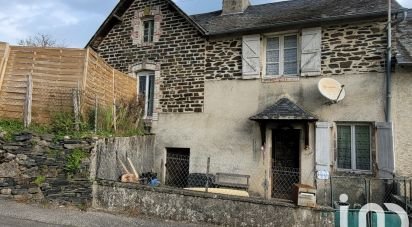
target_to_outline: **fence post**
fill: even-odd
[[[412,201],[412,180],[409,180],[409,203],[411,203]]]
[[[334,195],[333,184],[333,178],[334,177],[330,176],[330,187],[331,191],[330,193],[331,205],[332,209],[334,207],[334,203],[333,199]]]
[[[80,120],[79,115],[80,110],[79,109],[79,104],[78,93],[79,91],[75,89],[74,88],[72,93],[73,99],[73,105],[75,125],[75,130],[78,131],[80,130],[79,124]]]
[[[26,128],[30,126],[32,119],[32,99],[33,87],[32,74],[28,74],[26,78],[27,78],[27,83],[25,99],[24,108],[24,117],[23,115],[24,127]]]
[[[368,179],[364,178],[364,189],[366,201],[365,205],[366,204],[369,202],[370,199],[369,196],[368,187],[367,180]]]
[[[407,189],[406,180],[406,176],[404,179],[404,195],[405,209],[406,213],[408,210],[407,195]]]
[[[205,190],[206,194],[208,192],[209,184],[209,180],[210,164],[210,157],[208,157],[207,162],[206,178],[206,185]]]
[[[117,115],[116,110],[116,103],[115,86],[115,71],[116,70],[112,69],[112,85],[113,101],[113,125],[115,133],[117,130],[117,118],[116,113]]]
[[[373,198],[372,196],[373,196],[371,182],[373,180],[369,179],[368,183],[369,181],[368,187],[369,185],[369,202],[372,202]]]
[[[164,161],[165,160],[161,159],[160,172],[159,176],[160,180],[164,183],[162,184],[166,184],[166,180],[164,174]]]
[[[94,121],[95,119],[94,124],[94,133],[97,134],[97,130],[98,116],[98,102],[97,93],[95,96],[95,117]]]

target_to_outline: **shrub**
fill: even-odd
[[[79,172],[80,170],[81,164],[83,160],[84,159],[88,157],[88,153],[80,149],[76,149],[72,151],[67,158],[65,169],[69,174],[75,174]]]
[[[39,187],[45,182],[46,178],[45,176],[39,175],[39,177],[38,175],[34,181],[35,184]]]

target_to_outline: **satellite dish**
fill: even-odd
[[[345,98],[346,93],[343,85],[337,81],[331,78],[324,78],[320,80],[318,84],[318,88],[321,94],[326,98],[332,102],[330,103],[337,103],[341,101]]]

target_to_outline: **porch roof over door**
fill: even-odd
[[[282,98],[273,105],[268,107],[262,112],[249,118],[250,120],[257,121],[283,120],[295,120],[318,121],[317,117],[306,111],[301,107],[287,98]]]

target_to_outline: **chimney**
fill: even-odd
[[[242,13],[247,9],[250,4],[249,0],[223,0],[223,4],[222,15],[233,14],[238,13]]]

